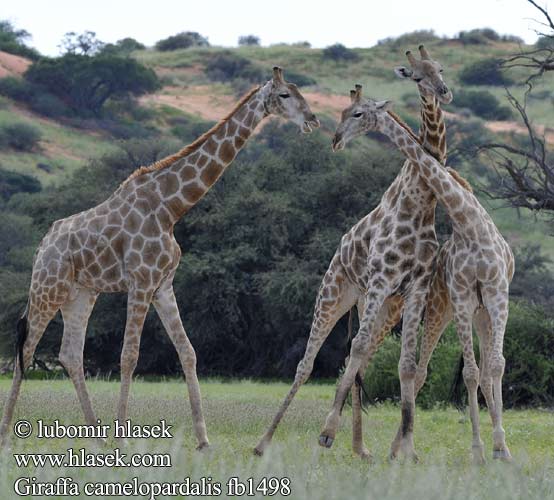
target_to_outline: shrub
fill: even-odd
[[[285,70],[285,79],[289,82],[294,84],[300,87],[314,85],[318,82],[315,79],[304,74],[295,72],[290,70]]]
[[[357,53],[351,49],[350,49],[339,43],[326,47],[323,51],[323,59],[330,59],[336,61],[356,61],[360,58]]]
[[[246,58],[226,52],[212,56],[206,65],[206,73],[210,79],[218,81],[231,81],[239,78],[251,83],[257,83],[261,81],[267,76],[265,71],[259,67],[254,65]]]
[[[554,50],[554,36],[548,36],[544,35],[539,37],[535,45],[537,49],[545,49]]]
[[[241,46],[257,46],[261,45],[260,38],[254,35],[246,35],[244,36],[240,36],[238,40],[238,45]]]
[[[45,116],[54,118],[62,116],[71,116],[73,113],[71,109],[60,99],[54,95],[45,92],[34,95],[29,104],[34,111]]]
[[[182,32],[157,42],[156,41],[155,48],[160,51],[169,51],[194,47],[205,47],[209,46],[208,39],[196,32]]]
[[[24,41],[30,38],[30,34],[25,30],[17,30],[9,21],[3,20],[0,23],[0,50],[6,52],[31,59],[36,61],[41,55],[35,50],[25,45]]]
[[[512,117],[512,112],[510,108],[506,106],[501,106],[499,101],[493,94],[488,91],[470,91],[460,90],[455,93],[455,103],[457,108],[468,108],[476,115],[484,119],[491,120],[510,120]]]
[[[0,79],[0,95],[3,95],[17,101],[28,102],[36,92],[33,86],[27,81],[21,78],[8,76]]]
[[[0,143],[3,143],[8,146],[21,151],[31,151],[36,147],[41,137],[41,133],[39,129],[29,124],[21,122],[22,123],[17,123],[6,125],[0,130]]]
[[[41,186],[40,182],[31,176],[14,172],[0,168],[0,199],[6,201],[9,199],[15,194],[20,192],[33,193],[37,192],[41,190]]]
[[[388,37],[377,42],[378,45],[390,45],[394,47],[399,47],[406,48],[412,46],[416,46],[420,44],[440,40],[440,39],[433,30],[418,30],[395,37]]]
[[[512,82],[502,71],[500,67],[500,60],[493,58],[487,58],[476,62],[464,67],[459,75],[460,80],[464,83],[471,85],[490,85],[497,86],[510,85]]]
[[[129,56],[131,52],[138,50],[143,50],[146,48],[145,45],[130,37],[129,37],[119,40],[114,44],[109,43],[104,46],[101,51],[102,54],[117,55]]]

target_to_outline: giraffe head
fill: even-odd
[[[442,76],[442,66],[437,62],[431,59],[428,52],[422,44],[419,48],[421,59],[417,60],[411,52],[407,50],[406,55],[411,68],[399,66],[394,69],[396,75],[403,79],[409,79],[416,82],[422,93],[436,97],[442,104],[447,104],[451,102],[453,97],[451,92],[445,83]]]
[[[277,66],[273,68],[273,76],[267,85],[269,89],[264,101],[266,109],[268,113],[277,115],[287,119],[298,125],[303,133],[309,133],[314,128],[320,127],[320,123],[299,91],[296,85],[285,81],[283,77],[283,72],[281,68]]]
[[[342,113],[341,120],[338,126],[333,140],[332,147],[335,152],[344,148],[346,144],[352,139],[369,131],[373,131],[378,130],[379,116],[388,112],[391,106],[391,101],[377,101],[362,98],[362,85],[355,85],[356,89],[350,91],[351,103]]]

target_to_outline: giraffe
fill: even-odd
[[[474,357],[472,341],[472,319],[476,316],[481,329],[489,334],[482,351],[484,355],[485,379],[492,381],[490,391],[484,390],[493,421],[493,456],[510,460],[510,453],[505,442],[505,432],[502,426],[502,378],[504,370],[503,341],[508,312],[508,289],[514,272],[514,258],[509,246],[500,233],[489,215],[471,191],[453,172],[446,169],[431,155],[422,148],[413,132],[390,111],[390,101],[363,100],[360,85],[352,95],[352,104],[344,110],[333,141],[333,150],[343,149],[349,140],[370,130],[382,132],[397,146],[419,172],[423,181],[432,191],[436,198],[445,208],[452,222],[453,236],[439,257],[442,261],[439,268],[445,273],[437,273],[448,290],[448,296],[458,335],[463,347],[464,366],[463,375],[469,394],[470,414],[472,423],[474,459],[482,460],[482,442],[479,435],[479,420],[477,394],[480,373]],[[371,325],[379,310],[380,305],[389,292],[385,269],[376,269],[368,288],[366,307],[359,331],[352,344],[350,359],[336,393],[333,407],[326,420],[321,439],[334,437],[342,403],[354,381],[360,365],[371,345]],[[413,435],[413,415],[415,396],[414,378],[412,377],[408,403],[403,399],[400,447],[406,446],[406,436]],[[402,352],[410,351],[410,359],[413,373],[415,362],[415,338],[406,337],[403,330]],[[380,292],[379,283],[385,283],[385,292]],[[402,267],[403,263],[400,259],[393,264]],[[450,244],[458,248],[450,251]],[[409,413],[410,419],[404,418]]]
[[[325,340],[338,320],[356,304],[360,318],[372,266],[384,266],[381,262],[373,261],[370,251],[380,234],[386,235],[378,241],[380,255],[387,255],[387,259],[399,260],[400,254],[409,258],[401,272],[403,286],[407,293],[392,293],[386,299],[373,327],[376,349],[386,334],[399,320],[407,300],[412,329],[417,328],[416,323],[420,316],[432,274],[433,261],[438,247],[434,226],[435,199],[430,189],[420,181],[419,173],[406,161],[400,173],[384,195],[378,207],[362,219],[344,235],[324,277],[319,290],[309,337],[304,356],[298,365],[294,381],[271,424],[254,449],[255,454],[262,455],[292,400],[301,386],[310,376],[315,358]],[[439,159],[444,159],[446,155],[445,128],[440,103],[449,103],[452,99],[452,94],[442,79],[442,66],[437,62],[432,60],[424,46],[419,45],[421,60],[417,60],[409,50],[406,54],[411,68],[399,67],[394,69],[398,76],[416,82],[420,96],[422,123],[420,133],[426,148]],[[365,459],[372,458],[362,439],[361,401],[358,387],[352,391],[353,437],[353,451]],[[364,365],[357,380],[363,375]],[[414,184],[418,186],[417,192],[413,188]],[[389,266],[395,262],[384,262]]]
[[[178,353],[186,379],[192,413],[193,425],[199,449],[209,445],[202,409],[200,389],[196,373],[196,355],[182,325],[172,283],[181,255],[181,250],[173,235],[173,227],[205,194],[220,177],[261,121],[271,113],[291,120],[306,134],[320,123],[295,85],[285,81],[281,68],[274,66],[272,78],[265,84],[254,88],[244,96],[227,116],[192,143],[174,154],[132,173],[106,201],[86,211],[55,222],[40,244],[34,256],[33,270],[27,306],[18,326],[17,354],[13,380],[0,425],[0,440],[5,439],[25,370],[46,327],[57,311],[61,310],[64,323],[64,331],[59,358],[74,384],[87,424],[94,426],[97,422],[85,384],[83,354],[87,322],[99,293],[128,292],[127,317],[121,359],[121,388],[117,415],[120,421],[126,420],[130,384],[138,358],[141,332],[149,305],[153,304]]]

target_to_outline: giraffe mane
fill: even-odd
[[[473,193],[473,189],[470,183],[455,170],[449,167],[445,168],[448,172],[460,186],[466,190],[471,193]]]
[[[122,186],[126,184],[135,178],[148,173],[163,169],[192,153],[204,144],[209,138],[215,134],[227,123],[240,107],[244,105],[262,86],[255,86],[243,96],[229,113],[216,124],[200,136],[190,144],[186,146],[177,152],[159,160],[147,166],[141,166],[134,171],[123,181]]]

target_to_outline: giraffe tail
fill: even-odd
[[[459,410],[463,410],[464,406],[463,396],[461,394],[461,390],[463,379],[463,372],[464,362],[463,355],[460,355],[453,382],[451,386],[450,395],[450,400]]]
[[[24,345],[28,335],[28,309],[27,307],[24,313],[17,323],[16,328],[17,333],[16,342],[16,364],[18,361],[22,377],[24,378],[24,360],[23,353]]]

